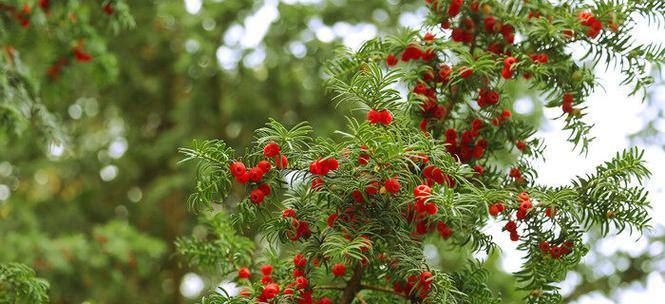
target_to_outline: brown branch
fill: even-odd
[[[346,287],[344,288],[343,293],[341,299],[339,303],[342,304],[351,304],[354,299],[356,295],[361,289],[361,282],[363,274],[363,270],[361,265],[362,264],[358,263],[354,270],[351,279],[347,283]]]

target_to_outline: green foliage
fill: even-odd
[[[0,303],[32,303],[36,304],[49,302],[48,294],[49,284],[44,279],[38,278],[33,270],[23,264],[15,263],[0,263]]]
[[[488,50],[498,36],[490,30],[475,30],[467,45],[447,39],[427,40],[416,32],[405,32],[395,38],[370,40],[355,53],[343,51],[326,65],[332,102],[350,108],[391,111],[394,121],[377,123],[348,117],[347,130],[334,132],[341,138],[312,138],[309,126],[301,123],[291,130],[273,120],[256,132],[256,139],[242,160],[249,169],[262,160],[262,147],[276,142],[290,162],[287,168],[278,167],[246,185],[233,218],[240,219],[237,228],[246,232],[250,222],[257,224],[269,247],[280,248],[275,281],[285,285],[295,279],[281,275],[293,269],[288,260],[297,252],[313,262],[302,268],[315,298],[327,296],[345,304],[366,298],[379,302],[395,301],[395,295],[410,303],[496,303],[501,302],[487,284],[488,274],[481,262],[470,260],[458,271],[431,270],[421,250],[428,240],[423,234],[436,229],[454,249],[492,254],[497,246],[484,228],[492,221],[503,221],[524,257],[522,270],[513,274],[528,303],[558,303],[562,300],[555,283],[563,280],[589,250],[582,239],[583,233],[597,227],[604,236],[613,228],[619,234],[625,229],[640,233],[649,226],[647,194],[643,184],[650,175],[638,149],[626,150],[596,169],[595,174],[577,178],[569,186],[553,187],[537,184],[532,162],[543,157],[544,142],[534,136],[536,127],[516,118],[507,121],[505,108],[512,108],[513,99],[503,92],[515,73],[528,79],[531,89],[538,90],[552,108],[562,106],[565,94],[574,97],[576,108],[561,115],[566,121],[564,129],[572,131],[569,140],[586,153],[591,126],[582,121],[584,114],[583,100],[597,85],[591,68],[580,65],[567,49],[573,42],[589,43],[594,65],[608,55],[621,57],[625,47],[642,48],[616,37],[636,21],[625,17],[639,8],[601,2],[591,7],[535,1],[478,1],[484,12],[463,7],[462,14],[480,24],[485,13],[511,26],[526,39],[501,45],[511,54]],[[219,294],[203,300],[210,303],[261,300],[264,286],[255,281],[238,280],[248,288],[246,298]],[[577,16],[585,8],[612,29],[614,24],[625,25],[612,35],[608,29],[598,36],[588,31]],[[426,29],[444,22],[466,22],[446,17],[449,1],[432,1]],[[387,67],[382,63],[388,55],[404,54],[418,47],[422,53],[412,60],[405,55],[399,67]],[[656,47],[645,47],[642,52],[633,52],[629,60],[662,62]],[[200,171],[196,181],[218,180],[216,184],[233,183],[229,171],[210,176]],[[625,71],[636,90],[650,83],[637,75],[644,71],[638,66],[636,70]],[[343,281],[330,277],[329,268],[336,263],[347,265],[348,272]],[[264,182],[272,188],[262,202],[246,198]],[[186,155],[223,154],[218,159],[233,159],[225,150],[211,151],[194,147]],[[496,92],[499,101],[489,105],[471,104],[487,92]],[[432,189],[425,199],[414,199],[413,189],[428,182]],[[383,285],[402,284],[413,277],[415,286],[404,294]],[[444,109],[445,119],[427,117],[428,102]],[[458,147],[457,132],[461,133],[461,146],[469,136],[474,149],[472,158]],[[340,167],[321,174],[316,167],[333,157]],[[441,183],[424,177],[433,166],[444,173]],[[506,211],[490,216],[487,209],[496,203],[506,207]],[[402,187],[393,193],[387,191],[388,179],[396,179]],[[426,273],[433,274],[431,286],[415,282]],[[232,259],[234,253],[227,251],[209,260]],[[424,217],[417,204],[436,207]],[[273,303],[292,302],[291,297],[279,294]],[[549,56],[544,62],[532,57],[535,52]],[[510,76],[501,73],[511,58]],[[218,197],[226,193],[207,192],[202,195]],[[526,18],[536,11],[544,17]],[[216,141],[210,141],[202,147],[213,147]],[[213,200],[204,205],[211,209]],[[433,54],[428,60],[423,54]]]

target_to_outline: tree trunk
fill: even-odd
[[[354,270],[353,274],[351,278],[347,283],[347,285],[344,289],[340,304],[351,304],[355,298],[357,293],[361,290],[361,285],[363,273],[362,267],[359,262]]]

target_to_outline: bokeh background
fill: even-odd
[[[420,0],[175,0],[169,1],[147,0],[127,3],[137,25],[133,29],[107,37],[108,57],[98,58],[106,69],[92,64],[65,73],[57,82],[45,80],[40,85],[41,100],[57,118],[67,140],[44,140],[41,134],[28,128],[18,136],[0,135],[0,262],[22,262],[32,267],[51,283],[50,297],[53,303],[192,303],[225,280],[208,271],[188,267],[173,251],[176,238],[201,231],[197,216],[186,209],[186,199],[193,186],[193,166],[178,164],[177,148],[191,145],[193,139],[221,138],[239,149],[252,143],[252,131],[272,117],[288,125],[307,119],[322,137],[344,126],[344,114],[337,111],[322,86],[324,62],[334,56],[336,48],[343,46],[354,49],[369,38],[394,33],[398,27],[418,28],[426,12]],[[653,71],[658,83],[643,96],[628,97],[629,89],[620,86],[620,71],[601,68],[597,71],[602,86],[590,99],[587,121],[595,123],[588,155],[579,155],[568,142],[559,122],[552,120],[559,112],[544,110],[536,92],[516,86],[514,112],[540,127],[539,135],[549,143],[544,162],[538,163],[540,182],[554,185],[566,183],[575,176],[584,174],[625,147],[636,145],[646,150],[646,159],[654,174],[650,182],[653,228],[645,234],[599,239],[592,233],[587,237],[592,249],[582,265],[560,284],[567,303],[654,303],[665,291],[665,208],[661,203],[665,181],[665,88],[657,71]],[[499,226],[490,226],[504,252],[490,256],[480,256],[491,269],[491,285],[502,293],[506,303],[516,303],[521,296],[507,274],[520,268],[520,257],[509,240],[499,237]],[[452,253],[443,242],[428,244],[424,249],[430,263],[446,270],[470,253]],[[39,61],[55,52],[48,39],[23,39],[22,59],[40,69]],[[635,39],[653,42],[665,39],[665,33],[655,33],[645,25],[635,29]]]

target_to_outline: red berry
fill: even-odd
[[[249,279],[251,274],[249,269],[245,267],[238,269],[238,277],[241,279]]]
[[[459,69],[459,73],[462,78],[466,78],[470,77],[473,73],[473,70],[471,68],[465,67],[463,67]]]
[[[428,185],[419,185],[414,188],[414,194],[416,198],[417,199],[421,200],[422,199],[427,199],[431,194],[431,189]]]
[[[517,232],[512,232],[511,231],[510,236],[511,241],[517,241],[519,240],[519,236]]]
[[[317,300],[316,304],[333,304],[332,299],[331,301],[328,297],[325,297],[321,298],[318,302]]]
[[[251,168],[249,171],[250,180],[256,182],[260,181],[262,179],[264,172],[261,168],[257,167],[253,167],[255,168]]]
[[[527,146],[526,143],[520,140],[519,139],[516,143],[516,146],[518,150],[523,151],[525,150]]]
[[[245,184],[249,181],[250,177],[249,173],[245,172],[244,173],[238,176],[236,176],[236,181],[241,184]]]
[[[331,270],[334,277],[338,277],[342,276],[346,273],[346,269],[345,265],[341,263],[338,263],[334,265]]]
[[[258,162],[257,167],[258,167],[262,170],[264,174],[269,172],[271,170],[272,166],[268,161],[265,160]]]
[[[490,215],[492,216],[496,216],[500,213],[499,211],[499,207],[495,204],[491,204],[488,210]]]
[[[263,195],[270,195],[271,191],[271,189],[269,185],[264,183],[264,184],[259,185],[258,188],[259,189],[265,194]]]
[[[245,165],[241,162],[233,162],[230,166],[229,168],[233,176],[237,177],[242,175],[245,174],[246,170],[246,169]]]
[[[111,4],[110,3],[106,3],[108,4],[103,5],[102,9],[104,13],[108,15],[112,15],[113,13],[113,8]]]
[[[540,250],[544,253],[548,253],[550,249],[550,246],[548,242],[546,241],[542,241],[539,245]]]
[[[333,158],[329,158],[324,161],[326,166],[330,169],[328,170],[337,170],[339,167],[339,163],[337,159]]]
[[[281,150],[279,146],[275,143],[268,143],[264,148],[263,150],[264,154],[265,157],[272,158],[278,155],[279,154]]]
[[[256,189],[250,192],[250,200],[256,204],[261,204],[264,199],[265,195],[262,190],[258,189]]]
[[[546,209],[546,216],[550,218],[554,218],[554,215],[555,217],[557,211],[556,208],[553,208],[551,207]]]
[[[398,59],[392,54],[390,54],[386,59],[386,64],[389,66],[394,66],[398,63]]]
[[[423,284],[431,284],[431,279],[433,276],[431,272],[425,271],[426,272],[422,272],[420,276],[420,282]]]
[[[433,215],[437,213],[438,211],[438,206],[434,203],[428,203],[426,206],[428,214]]]
[[[504,227],[507,231],[512,232],[516,232],[517,228],[517,226],[515,222],[511,221],[509,221]]]
[[[372,182],[368,185],[365,188],[365,192],[368,194],[373,195],[378,193],[381,186],[380,185],[378,182],[374,181],[375,182]]]
[[[264,276],[270,276],[272,272],[273,268],[273,266],[268,264],[266,265],[261,266],[261,272],[262,272]]]
[[[294,256],[294,265],[297,267],[302,267],[306,266],[307,262],[307,260],[303,254],[298,254]]]
[[[280,156],[282,157],[278,156],[275,159],[275,164],[276,168],[281,169],[283,169],[287,167],[288,165],[288,159],[283,155]]]
[[[363,165],[368,164],[369,160],[370,160],[370,156],[366,154],[361,154],[358,158],[358,160],[359,164]]]
[[[335,213],[333,214],[332,214],[328,217],[327,222],[328,226],[331,227],[333,226],[335,221],[337,220],[338,216],[339,215]]]
[[[400,184],[398,180],[395,178],[390,179],[386,180],[385,185],[386,191],[390,192],[391,193],[395,193],[399,192],[400,188]]]
[[[266,299],[271,299],[273,298],[279,293],[280,289],[279,285],[272,283],[270,283],[263,289],[262,294]]]
[[[363,196],[361,192],[357,190],[353,192],[352,191],[351,195],[353,198],[357,203],[361,203],[365,201]]]
[[[483,175],[483,174],[485,170],[483,166],[479,165],[475,165],[474,168],[474,169],[478,174],[479,175]]]
[[[301,276],[297,278],[296,279],[296,287],[299,289],[304,289],[308,287],[309,286],[309,282],[308,281],[305,277]]]
[[[296,217],[296,213],[295,210],[291,209],[284,209],[282,213],[282,217],[287,218],[289,217],[294,218]]]
[[[384,125],[388,125],[392,122],[393,118],[392,114],[387,110],[382,110],[384,111],[379,112],[379,123],[383,124]]]
[[[318,178],[313,179],[311,185],[312,189],[317,190],[322,189],[324,185],[324,181],[320,178],[316,177]]]

